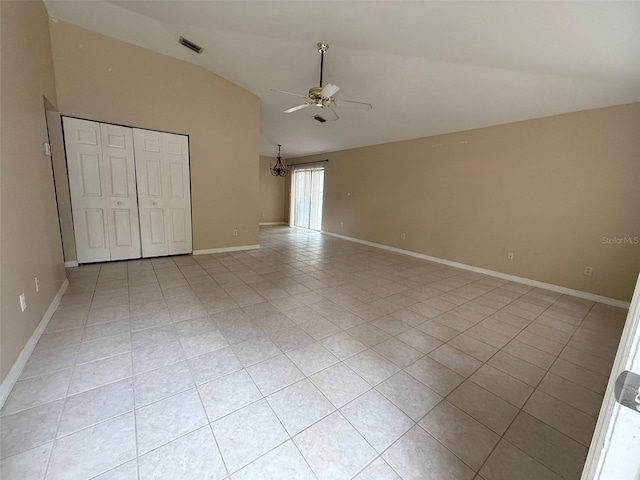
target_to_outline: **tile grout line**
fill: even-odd
[[[565,344],[559,354],[555,356],[554,362],[545,371],[545,377],[549,371],[551,367],[555,364],[562,353],[568,346],[568,344],[576,333],[577,333],[579,329],[582,325],[584,321],[587,318],[588,312],[587,315],[583,316],[579,326],[575,329],[569,340]],[[361,276],[361,278],[374,278],[378,276],[382,278],[390,275],[390,273],[381,268],[378,268],[383,265],[377,265],[373,267],[373,271],[378,273],[367,274],[365,277]],[[329,277],[324,279],[326,280],[332,277],[334,278],[338,277],[342,279],[342,275],[348,276],[352,276],[357,275],[358,272],[363,272],[365,273],[369,271],[368,269],[361,267],[359,269],[342,272],[338,275],[329,276]],[[561,297],[557,297],[555,301],[551,304],[542,312],[535,318],[534,319],[529,321],[529,322],[524,328],[520,329],[520,332],[510,340],[507,344],[511,342],[515,339],[520,335],[520,333],[524,331],[539,318],[542,313],[547,310],[561,298],[564,296],[559,296]],[[493,315],[497,312],[512,304],[515,301],[525,296],[534,289],[531,289],[527,291],[529,292],[520,293],[520,296],[513,299],[502,307],[494,312],[490,315],[475,323],[474,322],[474,326],[477,325],[485,319],[488,318]],[[464,287],[472,284],[480,280],[482,279],[471,281],[457,287],[453,287],[452,289],[448,290],[444,290],[440,291],[440,293],[430,298],[437,298],[437,297],[451,293],[455,294],[455,290],[459,288],[464,288]],[[321,268],[317,269],[318,265],[316,263],[316,273],[319,272],[326,271],[330,271],[330,268],[335,267],[335,264],[337,260],[340,256],[336,256],[335,258],[331,258],[327,263],[326,261],[326,267],[323,268],[321,264],[320,266]],[[497,289],[502,288],[502,286],[506,284],[504,282],[503,284],[498,286],[494,286],[493,289],[483,293],[483,294],[478,296],[471,299],[467,299],[467,301],[459,305],[457,304],[453,308],[442,313],[441,315],[445,314],[445,313],[458,307],[464,305]],[[182,275],[182,278],[189,284],[189,288],[195,293],[197,291],[192,288],[197,285],[196,283],[192,284],[189,280],[191,279],[189,278],[196,278],[194,277],[186,277],[182,271],[181,265],[176,264],[177,268],[181,271]],[[284,280],[290,277],[290,270],[288,269],[281,269],[276,272],[273,273],[281,273]],[[366,305],[374,301],[385,299],[387,298],[382,296],[378,295],[379,298],[377,300],[365,301],[360,300],[356,297],[352,297],[359,301],[359,305]],[[323,282],[322,281],[317,279],[317,275],[315,280],[321,283],[325,283],[326,286],[320,288],[328,288],[335,289],[339,284],[337,285],[329,283]],[[455,278],[464,274],[465,273],[461,273],[457,275],[452,275],[443,277],[439,280],[437,280],[437,282],[441,281],[445,281],[452,278]],[[442,345],[447,344],[449,344],[449,342],[463,334],[465,334],[468,329],[466,329],[450,339],[446,342],[442,342]],[[377,391],[377,386],[381,383],[378,383],[378,384],[370,388],[365,392],[363,393],[351,400],[352,401],[369,392],[373,389]],[[72,377],[73,375],[74,370],[75,371],[77,359],[79,355],[79,352],[81,347],[78,348],[80,349],[76,353],[74,364],[72,368]],[[322,370],[320,371],[322,371],[344,362],[345,359],[339,359],[338,363],[329,366]],[[504,346],[502,348],[497,350],[497,352],[487,359],[487,361],[482,362],[482,360],[480,360],[484,366],[495,354],[496,354],[501,351]],[[363,324],[372,324],[377,319],[373,319],[369,320],[363,319],[364,320]],[[371,287],[363,288],[362,291],[363,293],[368,292],[373,288],[375,288],[375,286]],[[399,307],[396,311],[406,308],[408,308],[399,304],[395,304],[393,301],[392,303]],[[68,392],[70,388],[70,383],[67,389],[67,396],[65,396],[64,400],[64,404],[66,404],[68,398]],[[308,379],[314,386],[317,390],[317,388],[311,379],[311,376],[309,376],[305,375],[305,379]],[[330,314],[325,315],[321,313],[321,315],[329,321],[331,322],[330,315]],[[426,357],[424,356],[428,356],[430,352],[429,351],[426,355],[424,352],[420,351],[421,354],[420,359]],[[542,379],[541,379],[536,386],[533,391],[532,394],[530,394],[528,398],[536,391]],[[404,290],[394,293],[394,295],[403,293],[403,292],[407,291],[407,289],[411,289],[411,287],[408,287],[408,288]],[[325,296],[323,301],[329,301],[334,303],[331,298]],[[378,457],[382,458],[382,453],[379,453],[371,462],[375,461]],[[395,335],[393,335],[389,338],[395,338],[404,343],[401,339],[397,338],[399,334]],[[191,372],[191,367],[186,358],[183,360],[179,360],[181,361],[185,361],[187,364]],[[318,340],[314,338],[314,343],[320,343],[320,341],[327,337],[323,337],[323,338]],[[470,378],[473,373],[471,375],[463,377],[466,379],[463,381],[469,380],[473,382]],[[263,330],[266,336],[266,338],[268,338],[272,340],[271,336],[265,331]],[[343,332],[347,332],[345,331],[349,329],[342,329],[342,327],[339,327],[341,331],[336,333],[337,334]],[[374,349],[375,345],[371,347],[367,346],[367,350],[370,350],[375,351]],[[159,369],[165,367],[164,365],[163,367],[159,367],[148,372],[144,372],[144,373],[148,373]],[[298,271],[302,272],[305,270],[300,270],[298,269],[299,265],[295,267],[291,267]],[[413,275],[410,277],[406,277],[407,281],[411,281],[411,278],[416,276],[417,275]],[[161,286],[161,291],[168,293],[168,292],[173,289],[164,290]],[[86,322],[88,321],[86,319],[83,328],[83,333],[87,326]],[[206,273],[208,277],[215,281],[210,273]],[[203,408],[204,408],[204,404],[202,400],[202,397],[200,396],[200,402]],[[244,263],[248,263],[248,259],[246,262],[243,258],[242,260],[238,260],[239,262]],[[135,406],[135,390],[134,393],[134,412],[137,410]],[[129,353],[132,357],[133,354],[133,348],[131,348]],[[195,385],[196,390],[198,393],[200,395],[200,392],[198,388],[198,385]],[[265,301],[271,303],[271,302],[272,301],[265,297],[264,298]],[[97,280],[97,284],[99,284],[100,273],[99,275],[98,273]],[[58,425],[57,429],[59,429],[60,425],[60,418],[58,418]],[[434,317],[434,319],[428,319],[424,321],[426,322],[431,321],[438,317]],[[243,366],[239,371],[245,370],[248,368]],[[282,286],[276,288],[278,288],[285,289],[285,293],[286,291],[285,286],[281,285]],[[232,257],[234,256],[230,255],[222,258],[234,258]],[[443,267],[441,270],[447,271],[448,269],[447,267]],[[285,354],[288,352],[282,352],[282,350],[280,354],[284,354],[287,358],[289,357]],[[132,374],[131,378],[133,384],[133,382],[135,375]],[[233,288],[233,285],[227,285],[228,288],[231,289]],[[343,308],[345,311],[349,311],[349,309],[345,307],[340,307]],[[537,348],[527,344],[529,347],[538,350]],[[418,424],[418,422],[414,422],[411,418],[414,426]],[[292,264],[292,265],[299,262],[296,260],[290,264]],[[171,324],[175,323],[181,320],[174,320]],[[593,308],[595,304],[592,303],[591,307],[589,311]],[[252,381],[255,386],[255,381],[254,379],[250,377]],[[332,412],[332,413],[336,411],[340,411],[339,407]],[[242,278],[241,274],[237,274],[238,278]],[[507,375],[511,376],[510,374],[506,372],[501,372]],[[322,391],[319,392],[324,396],[326,400],[326,397]],[[482,343],[484,343],[482,340],[474,339]],[[404,371],[404,368],[400,367],[400,371]],[[351,371],[353,371],[349,366],[345,364],[350,370]],[[179,392],[172,395],[171,396],[177,395],[178,394],[182,392]],[[186,265],[186,264],[182,266],[188,267],[192,265]],[[235,372],[231,372],[231,373],[224,375],[230,375],[233,373],[237,373]],[[309,292],[314,292],[316,291],[310,289]],[[450,346],[450,347],[455,349],[458,350],[456,347]],[[261,398],[266,399],[266,398],[263,394]],[[310,268],[313,262],[309,262]],[[266,277],[264,281],[270,281]],[[199,303],[202,307],[202,301],[199,301]],[[105,385],[107,385],[115,382],[110,382],[106,384]],[[99,385],[101,386],[99,386],[94,388],[99,388],[104,385]],[[378,318],[382,318],[382,317],[388,315],[386,314],[381,317],[377,317]],[[409,325],[409,327],[414,328],[416,327]],[[392,265],[394,263],[388,263],[388,265]],[[485,276],[481,278],[489,277],[490,279],[490,276]],[[429,284],[423,284],[423,286],[427,286]],[[289,296],[294,296],[294,294],[289,294]],[[421,303],[420,301],[416,301],[415,303]],[[385,357],[386,360],[389,361],[391,360]],[[386,399],[388,400],[393,404],[392,400]],[[80,341],[81,345],[85,342]],[[523,411],[520,407],[519,412]],[[459,350],[463,353],[466,353],[462,350]],[[359,376],[357,372],[354,372],[355,374]],[[131,327],[129,330],[131,335]],[[508,426],[506,431],[505,429],[505,433],[509,428]],[[251,463],[257,459],[253,459]],[[280,311],[281,313],[285,313],[281,310]],[[64,406],[63,404],[63,408],[62,413],[64,410]],[[274,415],[279,418],[274,412]],[[504,435],[503,435],[499,438],[503,438]],[[396,362],[391,361],[392,364]],[[425,387],[429,389],[428,385]],[[359,431],[356,427],[356,431],[358,431],[359,433]],[[288,437],[292,439],[291,435]],[[54,439],[54,443],[56,441],[55,437]],[[107,337],[102,337],[105,338],[109,338],[109,336]],[[367,466],[366,464],[364,468],[368,467]],[[381,258],[384,255],[380,255]],[[295,274],[299,276],[299,273]],[[91,303],[92,305],[93,303],[93,299]],[[270,359],[268,359],[263,360],[266,361]],[[571,363],[573,362],[569,361],[567,362]],[[170,365],[174,365],[176,363],[174,363]],[[478,387],[482,388],[484,387],[480,386]],[[157,401],[160,401],[164,399],[161,399]],[[323,419],[321,419],[317,421],[321,421]],[[111,281],[116,281],[114,280],[108,280]],[[178,288],[183,288],[181,287],[175,287]],[[415,288],[420,288],[418,287],[412,287]],[[412,349],[413,347],[408,346]],[[102,360],[100,359],[99,359],[95,361]],[[444,366],[448,369],[449,367]],[[343,417],[344,419],[344,415],[341,414]],[[372,291],[371,293],[375,295]],[[129,309],[130,307],[130,302],[129,304]],[[579,348],[577,350],[581,351]],[[546,353],[548,352],[540,351]],[[526,362],[526,360],[521,360]],[[210,381],[216,381],[214,380],[216,379],[212,380]],[[348,420],[347,418],[347,421],[351,424]],[[316,422],[315,423],[311,425],[313,425],[318,422]],[[242,467],[243,469],[246,465]],[[114,467],[112,468],[118,468],[116,467],[118,466]],[[227,293],[228,294],[227,290],[225,290]],[[241,308],[245,308],[243,307],[238,307]],[[212,352],[208,352],[206,353],[211,353]],[[387,378],[391,378],[393,375],[392,376]],[[283,388],[287,388],[288,386],[287,387],[283,387]],[[48,462],[50,461],[50,459],[49,458]],[[48,467],[48,463],[47,464],[47,469]],[[245,305],[245,307],[247,306],[249,305]],[[129,315],[129,319],[131,318]],[[100,323],[104,323],[106,322],[102,322]],[[552,328],[554,327],[550,327],[548,328]],[[583,353],[587,353],[589,352],[585,352]],[[106,357],[104,358],[108,358],[110,357]],[[318,373],[320,372],[316,372],[314,373]],[[85,392],[81,392],[79,393],[83,393]],[[274,393],[276,392],[272,392],[272,394]],[[395,406],[399,408],[397,405]],[[205,412],[206,414],[206,410],[205,408]],[[57,433],[56,431],[56,435],[57,437]],[[215,436],[214,434],[214,438],[215,440]],[[217,442],[216,440],[216,444],[217,446]],[[388,284],[389,282],[385,283]],[[322,418],[326,418],[326,415],[325,417]],[[273,448],[277,448],[277,445],[276,447]],[[267,403],[269,403],[268,400]],[[282,423],[281,420],[280,423]],[[176,439],[171,440],[172,441]],[[247,285],[249,284],[244,284]],[[381,286],[383,285],[382,283]],[[197,292],[196,295],[197,297]],[[91,306],[90,309],[91,311]],[[298,326],[300,325],[295,325]],[[149,327],[152,328],[154,327]],[[473,327],[468,327],[471,328]],[[182,344],[181,347],[182,349]],[[475,359],[478,360],[480,359]],[[218,377],[221,378],[223,377]],[[520,379],[515,379],[518,380]],[[300,382],[302,381],[301,379]],[[447,397],[442,397],[445,398]],[[156,402],[151,402],[154,403]],[[243,408],[245,407],[240,407]],[[208,413],[207,416],[208,418]],[[98,422],[101,423],[103,422]],[[137,433],[136,436],[137,438]],[[179,438],[181,437],[176,437]],[[403,437],[398,437],[401,438]],[[306,457],[305,460],[306,462]]]
[[[138,415],[136,405],[136,394],[134,370],[133,355],[133,335],[131,329],[131,321],[129,316],[129,327],[131,347],[130,353],[131,369],[131,382],[133,401],[134,430],[135,439],[135,448],[136,476],[138,480],[140,476],[139,447],[138,442]],[[128,290],[128,294],[129,301],[131,292],[129,287]],[[127,276],[129,276],[129,268],[127,268]],[[131,313],[130,306],[129,308],[129,314]]]
[[[526,292],[522,294],[518,297],[515,298],[517,299],[511,300],[513,301],[509,303],[504,306],[500,309],[499,309],[495,312],[494,313],[496,313],[498,311],[502,310],[502,308],[504,308],[514,301],[521,298],[526,295]],[[562,297],[560,296],[561,297],[557,297],[555,301],[551,304],[542,312],[537,316],[539,316],[558,300],[558,299]],[[370,391],[372,390],[370,389],[368,390],[367,391],[367,392],[365,392],[360,395],[354,399],[350,400],[353,401],[366,393]],[[373,459],[371,463],[376,460],[378,456],[381,458],[382,458],[382,453],[380,453],[376,456],[377,457]],[[457,335],[451,339],[449,341],[453,340],[453,338],[457,338],[456,337],[463,334],[466,330],[462,332],[461,332]],[[460,305],[457,306],[460,306],[470,302],[471,301],[475,299],[471,299],[466,302]],[[367,321],[366,319],[362,319],[366,321],[364,322],[370,324],[374,321],[373,320],[371,321]],[[534,322],[536,320],[534,319],[530,321],[527,325],[527,326]],[[414,422],[414,427],[419,424],[419,422],[415,422],[412,420],[413,424]],[[496,289],[501,287],[495,287],[494,289],[489,291],[489,292],[485,292],[488,293],[491,291],[492,291]],[[368,347],[367,350],[373,350],[373,347]],[[396,335],[391,337],[389,338],[395,338],[398,336]],[[352,425],[352,426],[357,429],[356,430],[356,431],[360,432],[359,431],[356,427]],[[427,355],[423,355],[419,358],[422,358]],[[526,327],[522,329],[520,330],[522,331],[527,328]],[[448,342],[444,342],[443,345],[446,344],[448,344]],[[486,364],[491,357],[488,360],[487,358],[487,362],[482,363],[485,364]],[[447,448],[448,451],[449,449],[447,447],[443,445],[444,448]],[[481,319],[481,321],[476,323],[475,325],[476,325],[482,321]],[[518,336],[516,334],[516,337],[513,337],[512,340]],[[469,379],[470,375],[469,377],[464,378],[466,379]],[[371,388],[375,390],[375,385],[374,387]],[[348,419],[346,420],[350,423],[351,423]],[[426,321],[428,321],[433,319],[429,319]],[[338,363],[343,363],[343,361],[342,361]],[[404,371],[404,369],[401,369],[401,371]],[[534,389],[532,392],[533,394],[533,391],[535,391],[535,387]],[[443,401],[445,398],[447,397],[443,397]],[[340,411],[340,409],[337,409],[337,411]],[[364,467],[365,468],[367,468],[365,467],[369,465],[368,464]],[[499,349],[498,352],[502,350],[500,349]],[[312,425],[314,425],[316,423],[318,422],[316,422],[313,424]],[[478,386],[481,388],[484,388],[480,386]],[[396,439],[396,442],[398,440],[400,439]],[[391,447],[390,445],[387,449]],[[468,282],[471,283],[475,283],[473,282]],[[328,317],[327,320],[330,320]],[[319,342],[317,339],[316,342]],[[532,289],[528,291],[534,290]],[[445,313],[447,312],[443,312],[443,314]],[[492,314],[488,316],[494,315]],[[325,417],[327,416],[323,417],[323,418],[327,418]],[[439,440],[438,443],[440,444]],[[307,378],[309,378],[308,375]],[[429,388],[428,385],[427,388]],[[420,422],[422,420],[421,418]],[[311,425],[309,427],[307,427],[308,429]],[[502,438],[502,437],[503,436],[499,437]],[[395,442],[395,441],[393,442],[394,444]],[[451,289],[454,290],[456,289]],[[444,292],[447,293],[449,292]],[[487,318],[489,317],[484,317]],[[341,330],[344,331],[346,330]],[[326,367],[329,368],[331,367]],[[300,382],[302,381],[301,379]],[[540,383],[539,381],[538,384]],[[344,414],[343,417],[344,419]],[[515,416],[514,419],[515,421]],[[319,422],[320,420],[317,421]],[[375,452],[375,447],[374,450]],[[451,278],[450,276],[449,278]],[[329,298],[328,300],[330,300]],[[455,306],[454,308],[456,308]],[[482,343],[484,343],[483,341]],[[534,346],[533,348],[535,348]],[[518,380],[517,378],[516,380]],[[297,383],[299,383],[298,381]],[[287,388],[286,386],[285,388]],[[400,436],[399,438],[401,438]],[[360,473],[359,471],[358,473]],[[326,319],[326,316],[325,317]],[[348,368],[348,365],[347,366]],[[520,410],[521,412],[521,409]],[[428,415],[428,412],[427,413]],[[507,428],[508,430],[508,427]],[[506,433],[506,430],[505,431]],[[436,440],[437,442],[437,439]],[[386,452],[386,449],[385,450]],[[457,458],[457,455],[456,456]]]
[[[516,448],[549,470],[560,477],[561,475],[553,470],[548,466],[530,455],[519,448],[518,446],[514,445],[505,438],[506,433],[507,433],[515,421],[520,415],[523,412],[529,414],[524,411],[524,407],[529,400],[537,390],[539,385],[542,381],[544,377],[542,377],[535,388],[532,391],[518,411],[507,427],[501,435],[499,441],[495,444],[493,448],[480,467],[475,473],[479,475],[481,470],[485,465],[497,447],[499,443],[503,440]],[[561,432],[554,427],[538,419],[540,421],[544,424],[556,431],[568,437],[569,436]],[[583,318],[580,324],[581,325],[584,320],[595,304],[593,301],[592,305],[587,313]],[[549,371],[553,364],[546,370],[545,376]],[[575,440],[571,437],[569,437],[577,443],[581,443]],[[558,301],[556,300],[552,305]]]
[[[57,442],[61,421],[63,417],[65,408],[68,402],[70,388],[73,381],[73,377],[75,372],[77,359],[80,352],[81,342],[74,358],[71,375],[64,399],[62,403],[62,407],[59,414],[55,431],[52,442],[51,452],[49,454],[44,473],[44,479],[47,476],[53,455],[55,446]],[[84,322],[82,335],[84,335],[88,319],[88,316],[91,310],[91,305],[87,314],[87,317]],[[96,286],[98,280],[99,274],[102,269],[102,265],[98,270],[98,275],[96,278]],[[95,294],[95,285],[94,288],[91,303],[92,305]]]
[[[451,450],[445,445],[441,443],[438,439],[434,437],[428,432],[425,432],[428,434],[432,436],[438,443],[440,445],[446,449],[450,452],[457,458],[470,468],[473,472],[475,470],[463,460],[454,452]],[[415,422],[415,425],[420,426],[424,431],[424,429],[425,428],[418,424],[432,411],[430,410],[432,410],[437,407],[437,405],[433,405],[435,406],[427,412],[418,422]],[[514,301],[515,301],[521,298],[526,295],[526,292],[517,297],[508,304],[507,304],[497,311],[503,310],[501,309],[504,308]],[[478,471],[474,472],[477,474],[491,454],[499,442],[496,443],[496,444],[489,454],[485,459],[485,460]],[[545,310],[538,315],[538,317],[554,304],[561,298],[563,297],[561,296],[559,297],[557,297],[555,301],[550,304]],[[447,397],[453,393],[457,388],[456,386],[450,393],[445,396],[443,396],[441,402],[438,402],[438,404],[442,402],[442,401],[446,401]],[[515,420],[522,409],[520,407],[518,412],[505,431],[505,434],[508,429],[509,429],[510,426]],[[454,337],[453,337],[447,342],[444,342],[443,345],[448,343],[450,341],[465,333],[466,331],[461,332],[457,335]],[[502,350],[500,349],[490,357],[488,358],[486,362],[483,363],[483,365],[487,364],[487,363],[490,359],[491,358],[499,352]],[[472,374],[467,377],[463,377],[465,378],[461,384],[465,382],[467,380],[472,381],[475,385],[475,381],[474,383],[470,378]],[[462,411],[467,415],[468,415],[476,421],[477,421],[481,424],[484,425],[472,416],[463,410]],[[487,390],[483,387],[480,385],[476,384],[480,388],[481,388],[486,391],[487,391],[492,394],[495,395],[494,393]],[[531,393],[528,398],[534,393],[537,388],[537,387],[538,386],[534,387]],[[505,372],[502,372],[510,376],[516,380],[520,381],[522,381],[512,376]],[[532,320],[531,320],[527,326],[534,322],[536,320],[534,319]],[[502,439],[504,434],[499,436],[500,438],[501,439]],[[492,290],[489,291],[491,291],[502,287],[497,287]],[[467,302],[465,302],[465,304],[468,303],[474,299],[472,299]],[[424,358],[424,356],[428,356],[428,354],[426,355],[424,355],[420,358]],[[538,383],[538,385],[543,380],[541,379]],[[401,437],[395,441],[394,444],[398,441]],[[494,314],[492,314],[484,318],[487,318]],[[481,319],[480,321],[475,324],[476,325],[482,321]],[[387,449],[392,447],[390,446],[384,451],[389,450]],[[521,331],[525,329],[527,327],[524,327]],[[429,321],[434,319],[430,319],[426,321]],[[529,291],[533,290],[533,288],[529,290]],[[451,310],[455,309],[455,307],[451,309]],[[443,312],[443,314],[446,313],[448,312]],[[492,431],[494,430],[490,429],[488,429]],[[510,402],[506,402],[509,403],[511,406]],[[445,368],[449,368],[447,367],[445,366]],[[404,369],[401,370],[404,371]],[[427,388],[429,388],[428,385]],[[585,317],[586,319],[586,314]],[[433,317],[436,318],[438,317]],[[471,328],[473,327],[468,327]]]

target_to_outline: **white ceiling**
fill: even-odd
[[[280,142],[284,158],[464,130],[604,106],[640,101],[640,2],[564,2],[554,1],[528,2],[314,1],[85,1],[44,0],[50,16],[155,51],[200,65],[255,93],[261,100],[261,154],[275,156]],[[341,87],[335,98],[373,103],[373,111],[336,109],[341,119],[321,125],[312,119],[312,107],[286,116],[282,111],[300,103],[297,98],[274,93],[273,88],[304,94],[318,83],[320,57],[315,44],[321,40],[331,45],[325,59],[325,80]],[[190,52],[176,42],[180,34],[205,48],[201,55]]]

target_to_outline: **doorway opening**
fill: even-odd
[[[306,169],[298,169],[294,170],[292,179],[291,222],[292,226],[313,230],[320,231],[322,227],[322,220],[324,177],[324,168],[310,168]]]

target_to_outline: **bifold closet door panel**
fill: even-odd
[[[108,124],[101,124],[102,145],[104,168],[104,182],[107,195],[107,209],[111,260],[121,260],[141,257],[141,252],[134,156],[133,139],[132,129]]]
[[[103,182],[104,172],[102,154],[100,123],[63,117],[63,125],[71,201],[78,262],[83,263],[106,261],[111,260],[107,212],[107,199],[104,191]]]
[[[169,255],[168,235],[166,231],[164,205],[164,195],[165,185],[162,172],[162,161],[160,149],[161,133],[152,131],[134,129],[134,140],[136,163],[136,176],[137,180],[142,252],[142,257],[148,257]]]
[[[132,129],[129,128],[78,119],[63,117],[67,162],[78,262],[85,263],[136,258],[141,257]]]
[[[158,132],[134,128],[134,139],[141,234],[142,256],[147,257],[192,253],[191,206],[188,138],[185,136]]]
[[[167,195],[165,200],[167,205],[166,216],[170,234],[169,239],[169,251],[171,255],[192,253],[193,249],[192,242],[192,223],[189,152],[188,137],[181,135],[161,133],[161,149],[164,153],[164,165],[167,172]]]

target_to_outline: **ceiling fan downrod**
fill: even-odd
[[[321,42],[316,44],[321,54],[321,59],[320,78],[319,87],[322,88],[323,84],[323,71],[324,55],[329,46],[328,44],[322,43]]]

